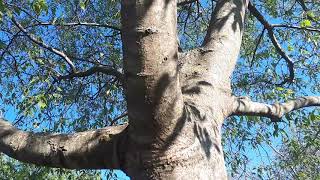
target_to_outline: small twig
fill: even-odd
[[[110,125],[113,126],[118,120],[123,118],[127,116],[129,114],[126,112],[124,113],[118,117],[112,120]]]
[[[253,54],[250,65],[252,67],[254,59],[255,59],[255,57],[259,44],[260,44],[263,37],[264,33],[266,29],[264,28],[259,37],[255,48]]]

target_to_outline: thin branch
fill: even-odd
[[[200,0],[178,0],[177,3],[178,6],[182,6],[193,3],[198,1]]]
[[[103,24],[88,22],[77,22],[63,23],[47,22],[42,22],[38,23],[31,25],[25,28],[36,26],[64,26],[68,27],[73,26],[85,26],[96,27],[109,28],[117,31],[121,31],[121,28],[111,25],[107,24]]]
[[[230,116],[237,115],[241,115],[258,116],[267,117],[271,119],[271,121],[275,122],[279,122],[282,117],[286,114],[290,112],[301,108],[313,106],[320,106],[320,96],[308,96],[306,97],[302,97],[282,103],[276,103],[271,105],[263,103],[255,102],[251,101],[249,98],[245,97],[237,97],[234,99],[233,106],[233,111]]]
[[[111,126],[113,126],[118,120],[123,118],[127,116],[128,116],[128,112],[126,112],[124,113],[111,121]]]
[[[3,50],[0,56],[0,59],[4,59],[3,58],[6,52],[7,53],[8,52],[10,47],[14,42],[19,35],[19,33],[22,31],[19,31],[13,35],[8,44]]]
[[[267,28],[268,35],[274,46],[276,50],[280,55],[286,62],[289,70],[289,77],[285,78],[285,80],[277,85],[281,86],[282,85],[288,82],[293,82],[294,78],[294,63],[292,59],[288,56],[282,48],[275,35],[273,31],[274,26],[267,21],[264,17],[256,8],[251,2],[249,2],[248,7],[248,8],[250,11],[258,20],[263,25],[266,30]]]
[[[279,24],[273,24],[272,27],[277,28],[277,27],[282,28],[289,28],[293,29],[304,30],[314,32],[320,33],[320,29],[309,27],[303,27],[291,25]]]
[[[95,66],[85,71],[80,71],[76,72],[66,75],[62,76],[58,76],[59,81],[60,80],[67,79],[71,79],[77,77],[86,77],[96,73],[102,73],[108,75],[112,75],[116,77],[119,81],[123,83],[124,79],[123,74],[115,69],[104,66]]]
[[[306,4],[305,4],[304,0],[297,0],[300,5],[302,8],[305,13],[306,11],[307,18],[312,21],[317,22],[317,21],[314,17],[307,13],[310,11]]]
[[[38,40],[33,36],[27,32],[25,28],[19,23],[14,19],[16,18],[12,18],[13,23],[27,36],[30,40],[41,47],[42,47],[54,53],[64,59],[70,67],[72,72],[76,72],[76,70],[75,66],[68,56],[63,52],[48,45],[43,42],[42,42]]]
[[[282,85],[288,82],[293,82],[294,78],[294,65],[293,61],[285,52],[282,48],[275,35],[272,29],[268,29],[268,33],[269,37],[271,40],[277,51],[283,59],[285,59],[286,62],[289,70],[289,77],[285,78],[285,80],[277,85],[281,86]]]
[[[264,35],[266,29],[264,28],[259,36],[256,46],[254,50],[253,55],[251,61],[251,67],[252,67],[254,59],[255,59],[256,54],[258,47],[260,44],[263,38],[263,34]]]
[[[118,146],[121,141],[123,141],[124,134],[127,124],[123,125],[88,131],[71,134],[39,133],[26,132],[17,129],[3,119],[0,119],[0,151],[11,157],[23,162],[31,163],[39,165],[43,165],[51,167],[55,167],[73,169],[96,169],[107,168],[109,169],[120,168],[117,151],[118,153],[120,146]]]

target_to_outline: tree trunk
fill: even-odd
[[[121,30],[124,66],[124,74],[108,67],[102,66],[95,66],[85,71],[77,71],[70,58],[63,52],[37,40],[13,16],[11,20],[20,31],[32,42],[64,59],[69,65],[71,69],[70,74],[63,76],[59,76],[59,80],[77,77],[85,77],[100,72],[117,77],[125,87],[125,92],[128,111],[129,124],[115,126],[71,134],[34,133],[18,130],[0,117],[0,151],[20,161],[44,166],[75,169],[120,169],[126,172],[131,178],[140,180],[149,179],[227,179],[227,177],[221,140],[221,127],[225,118],[234,115],[254,115],[268,117],[274,122],[278,122],[283,115],[289,112],[303,107],[320,106],[320,97],[302,97],[281,104],[277,103],[272,105],[254,102],[247,98],[232,96],[230,77],[233,72],[240,49],[244,25],[245,11],[249,0],[217,0],[213,1],[215,8],[212,13],[207,31],[201,46],[184,53],[178,51],[177,18],[177,5],[185,5],[198,0],[121,0]],[[286,60],[290,70],[290,76],[284,83],[288,82],[293,80],[293,62],[285,55],[277,41],[272,30],[276,26],[271,26],[254,6],[250,4],[249,9],[264,26],[268,30],[271,41],[280,55]]]
[[[122,33],[126,91],[129,120],[127,150],[123,158],[122,167],[129,176],[134,179],[227,179],[221,142],[221,126],[231,104],[230,81],[229,77],[238,55],[241,41],[245,5],[245,1],[240,0],[228,1],[220,1],[216,6],[220,12],[213,15],[203,47],[178,55],[177,28],[177,2],[173,0],[166,1],[160,0],[122,0]],[[229,48],[229,52],[223,51],[218,52],[216,49],[232,44],[234,48]],[[215,41],[216,36],[226,43]],[[225,33],[235,33],[226,38]],[[227,71],[223,74],[219,74],[223,68]],[[215,30],[217,24],[220,31]],[[223,23],[219,19],[224,19]]]

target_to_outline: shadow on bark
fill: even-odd
[[[201,147],[205,154],[208,159],[212,155],[210,149],[214,146],[219,153],[222,153],[218,145],[213,142],[207,129],[207,127],[204,128],[197,124],[206,121],[208,117],[206,115],[197,105],[193,102],[189,101],[185,101],[184,103],[182,116],[178,119],[172,134],[168,136],[162,149],[162,152],[165,152],[170,146],[178,137],[185,126],[187,122],[194,123],[193,128],[193,132],[195,136],[199,141],[201,145]],[[196,81],[193,86],[185,86],[181,88],[183,94],[194,95],[200,95],[202,86],[207,87],[212,87],[212,84],[206,81]],[[161,79],[162,82],[158,84],[157,92],[158,98],[158,102],[162,96],[163,92],[165,91],[169,84],[169,75],[164,75]],[[170,107],[174,108],[175,102],[172,102]]]

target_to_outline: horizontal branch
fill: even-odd
[[[25,28],[18,22],[14,19],[16,18],[12,18],[13,23],[17,26],[20,30],[21,31],[33,42],[41,47],[42,47],[54,53],[64,59],[70,67],[73,73],[74,71],[75,73],[76,69],[75,66],[68,56],[63,52],[48,45],[43,42],[38,40],[27,32]]]
[[[118,160],[119,153],[117,154],[120,142],[121,143],[124,131],[127,125],[114,126],[101,129],[71,134],[38,133],[27,132],[19,130],[3,119],[0,118],[0,151],[9,156],[20,161],[44,166],[74,169],[96,169],[107,168],[109,169],[120,168]]]
[[[121,28],[111,25],[107,24],[103,24],[88,22],[76,22],[64,23],[48,22],[41,22],[34,24],[30,26],[27,27],[36,26],[64,26],[68,27],[73,26],[87,26],[94,27],[109,28],[117,31],[121,31]]]
[[[315,28],[311,27],[303,27],[291,25],[281,24],[273,24],[272,27],[277,28],[275,27],[284,28],[288,28],[293,29],[304,30],[314,32],[320,33],[320,29]]]
[[[59,80],[66,79],[71,79],[77,77],[86,77],[92,75],[96,73],[103,73],[103,74],[115,76],[119,81],[123,82],[124,79],[123,74],[115,69],[104,66],[94,66],[94,67],[87,69],[89,70],[75,72],[67,75],[61,76],[58,77]]]
[[[233,106],[233,113],[231,113],[231,116],[236,115],[242,115],[259,116],[266,117],[270,118],[273,122],[277,122],[286,114],[290,112],[301,108],[313,106],[320,106],[320,96],[308,96],[306,97],[302,97],[282,103],[276,103],[271,105],[263,103],[255,102],[251,101],[249,98],[245,97],[237,97],[234,99]]]

